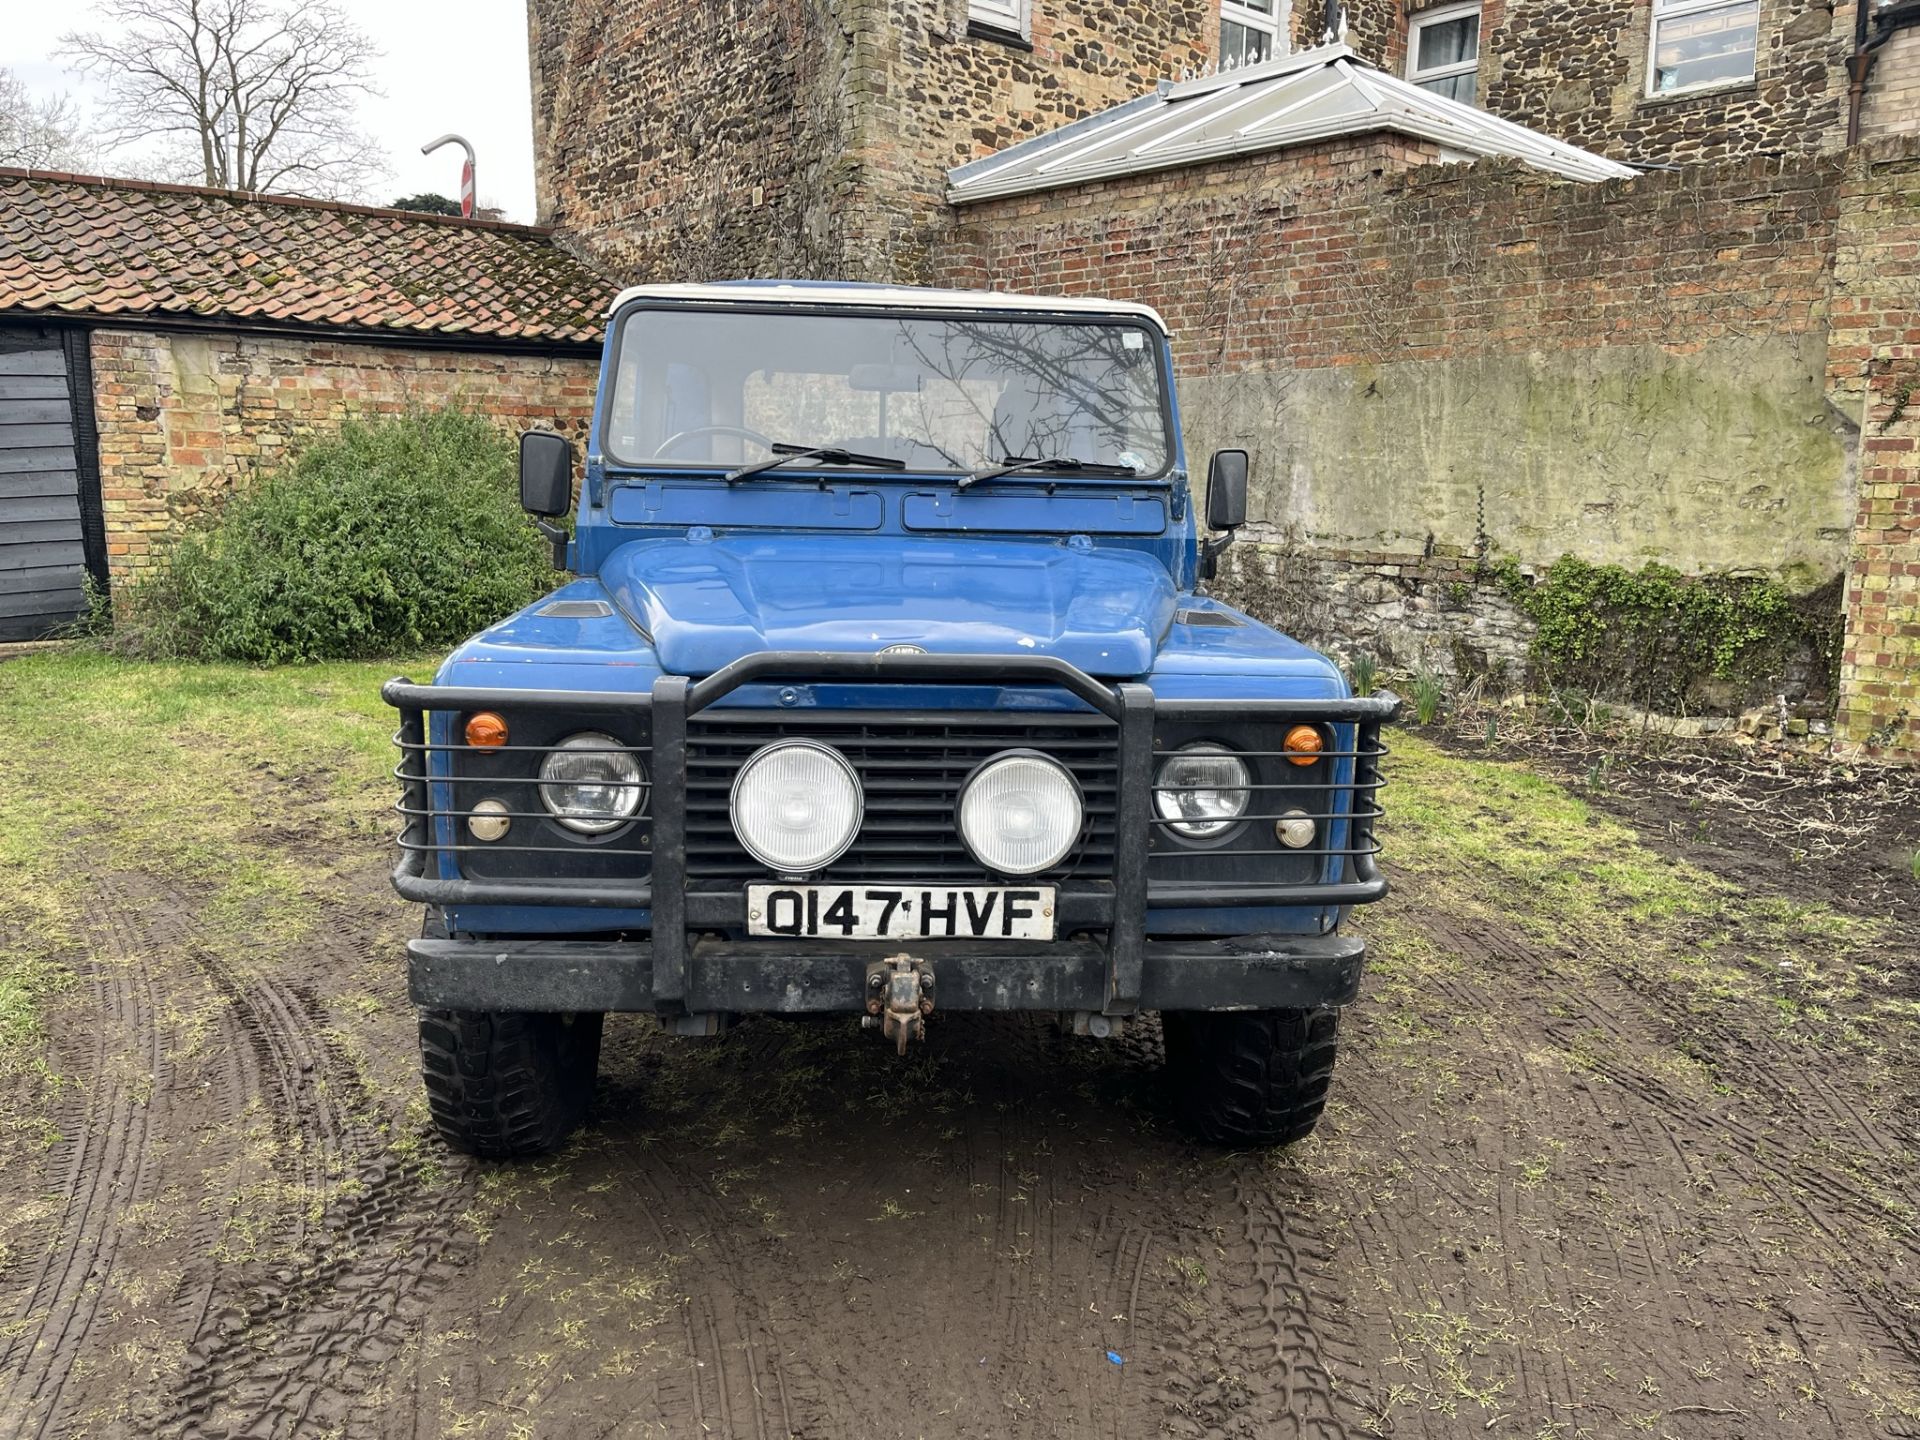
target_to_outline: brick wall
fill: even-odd
[[[1857,408],[1862,424],[1859,498],[1846,588],[1847,632],[1841,670],[1839,728],[1845,736],[1878,752],[1920,755],[1920,144],[1894,141],[1863,149],[1854,156],[1841,191],[1839,250],[1836,258],[1831,383],[1841,402]]]
[[[965,0],[528,0],[536,161],[542,222],[556,225],[629,280],[732,276],[914,279],[921,273],[933,233],[948,223],[943,199],[947,169],[1140,94],[1210,59],[1218,37],[1218,0],[1170,0],[1155,6],[1116,7],[1103,0],[1035,0],[1030,47],[970,34]]]
[[[971,206],[941,276],[1019,290],[1097,293],[1155,304],[1174,326],[1189,451],[1197,468],[1212,447],[1241,444],[1255,454],[1254,523],[1232,569],[1237,594],[1318,640],[1439,668],[1513,669],[1525,649],[1525,620],[1472,583],[1481,559],[1504,555],[1541,567],[1563,553],[1631,566],[1658,559],[1688,573],[1765,572],[1809,593],[1846,573],[1849,634],[1840,705],[1842,735],[1886,749],[1920,750],[1920,553],[1920,476],[1915,453],[1920,403],[1920,144],[1907,140],[1852,153],[1744,160],[1592,186],[1556,183],[1513,165],[1401,167],[1420,158],[1357,145],[1249,159]],[[1819,671],[1798,664],[1776,679],[1792,699],[1829,700]]]
[[[1837,10],[1818,0],[1761,0],[1756,75],[1752,81],[1694,94],[1648,96],[1647,91],[1651,31],[1650,0],[1507,0],[1503,22],[1487,31],[1480,72],[1483,104],[1510,119],[1632,164],[1690,163],[1750,154],[1796,153],[1834,148],[1844,141],[1846,83],[1843,60],[1852,47],[1852,6],[1842,4]]]
[[[541,221],[557,225],[627,280],[706,278],[723,275],[825,275],[840,269],[839,218],[853,184],[848,151],[859,97],[873,82],[855,52],[870,32],[876,0],[528,0],[537,186]]]
[[[134,580],[150,562],[156,541],[255,471],[280,464],[302,440],[337,429],[343,420],[460,404],[514,431],[536,425],[557,426],[582,440],[592,407],[597,358],[551,358],[408,348],[388,345],[169,332],[100,329],[93,332],[91,348],[99,442],[101,490],[112,582]]]
[[[1104,0],[1033,0],[1031,45],[1009,44],[969,32],[965,0],[527,0],[540,215],[631,280],[728,276],[921,279],[949,221],[942,199],[946,170],[1150,90],[1155,82],[1208,64],[1218,48],[1218,0],[1117,7]],[[1657,165],[1830,150],[1843,142],[1853,0],[1762,0],[1756,79],[1706,94],[1647,97],[1651,0],[1484,0],[1479,101],[1497,114],[1632,163]],[[1873,134],[1920,127],[1920,31],[1905,31],[1882,54],[1867,122]],[[1350,46],[1395,74],[1404,70],[1408,15],[1445,0],[1345,0]],[[1328,0],[1294,0],[1288,12],[1295,48],[1317,46],[1327,23]]]
[[[1878,53],[1871,76],[1862,115],[1861,135],[1866,141],[1920,132],[1920,25],[1898,31]]]
[[[943,276],[993,279],[1003,288],[1094,293],[1155,303],[1178,332],[1183,362],[1211,373],[1338,366],[1642,344],[1687,354],[1711,340],[1824,332],[1840,165],[1833,159],[1754,161],[1592,185],[1553,183],[1517,164],[1419,165],[1429,152],[1411,142],[1380,136],[973,205]]]
[[[946,170],[1151,91],[1159,79],[1174,78],[1211,60],[1218,38],[1218,0],[1165,0],[1157,5],[1115,5],[1103,0],[1034,0],[1030,50],[969,34],[965,0],[890,0],[876,19],[874,89],[865,99],[858,170],[871,191],[865,243],[859,246],[864,275],[916,281],[927,275],[927,251],[952,219],[944,201]]]
[[[1807,153],[1837,148],[1845,142],[1846,61],[1853,45],[1853,0],[1761,0],[1755,79],[1719,90],[1678,96],[1647,96],[1652,0],[1484,0],[1478,102],[1495,113],[1559,138],[1634,164],[1690,163],[1753,154]],[[1451,0],[1346,0],[1349,44],[1370,61],[1397,74],[1404,73],[1408,17]],[[1876,78],[1886,92],[1872,107],[1878,134],[1920,129],[1920,47],[1906,31],[1884,51]],[[1325,0],[1305,0],[1295,11],[1295,44],[1317,44],[1323,22]]]

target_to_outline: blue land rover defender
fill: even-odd
[[[584,470],[558,434],[522,437],[521,495],[574,580],[457,649],[429,685],[394,680],[404,824],[395,886],[428,915],[408,954],[430,1110],[449,1144],[486,1157],[530,1156],[556,1144],[586,1113],[606,1011],[652,1011],[674,1034],[711,1035],[751,1013],[855,1015],[904,1051],[947,1011],[1021,1010],[1053,1014],[1079,1034],[1110,1036],[1141,1012],[1159,1012],[1176,1100],[1201,1134],[1234,1143],[1282,1143],[1307,1134],[1325,1106],[1340,1008],[1356,997],[1364,946],[1338,929],[1347,909],[1386,893],[1375,859],[1380,727],[1398,702],[1353,696],[1329,660],[1196,590],[1246,514],[1246,453],[1212,457],[1203,543],[1185,466],[1166,326],[1137,304],[845,285],[741,283],[636,287],[615,302]]]

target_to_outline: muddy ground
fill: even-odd
[[[562,1156],[516,1168],[446,1154],[425,1129],[399,947],[419,918],[389,894],[386,851],[349,756],[317,764],[268,735],[243,745],[186,734],[170,742],[207,759],[182,785],[231,786],[244,802],[231,837],[294,887],[227,885],[208,861],[82,838],[61,954],[69,981],[47,989],[32,1063],[11,1068],[0,1189],[0,1434],[11,1436],[1436,1436],[1920,1436],[1920,1285],[1915,1166],[1916,884],[1901,868],[1902,827],[1920,824],[1912,781],[1861,782],[1834,814],[1877,817],[1838,854],[1774,847],[1759,811],[1698,808],[1676,782],[1586,784],[1587,765],[1544,744],[1518,764],[1456,735],[1443,747],[1408,738],[1395,770],[1394,899],[1362,919],[1377,951],[1363,1002],[1347,1015],[1334,1104],[1318,1136],[1279,1155],[1220,1153],[1185,1138],[1160,1095],[1153,1022],[1114,1044],[1072,1039],[1029,1020],[937,1015],[928,1044],[906,1061],[852,1026],[748,1023],[717,1042],[674,1042],[633,1016],[609,1021],[594,1122]]]

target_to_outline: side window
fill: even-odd
[[[1753,80],[1756,70],[1759,0],[1654,0],[1648,84],[1648,95],[1670,94]]]
[[[968,17],[971,29],[977,27],[1001,36],[1016,36],[1024,40],[1031,38],[1031,0],[968,0]]]
[[[1218,68],[1223,71],[1260,63],[1286,53],[1288,0],[1221,0],[1220,48]]]
[[[1481,8],[1477,0],[1470,4],[1445,6],[1414,16],[1409,27],[1406,78],[1413,83],[1460,103],[1473,104],[1477,97],[1477,72],[1480,44]]]

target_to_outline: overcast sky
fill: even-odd
[[[423,158],[419,146],[448,132],[462,133],[477,150],[480,203],[500,205],[509,220],[531,223],[535,216],[524,0],[338,0],[342,7],[383,53],[375,67],[384,98],[368,102],[362,123],[383,149],[392,173],[369,198],[378,204],[426,190],[458,198],[461,154],[454,145]],[[5,0],[6,23],[0,27],[0,67],[8,68],[37,93],[67,91],[84,105],[90,99],[86,86],[52,59],[60,33],[91,27],[83,5]]]

